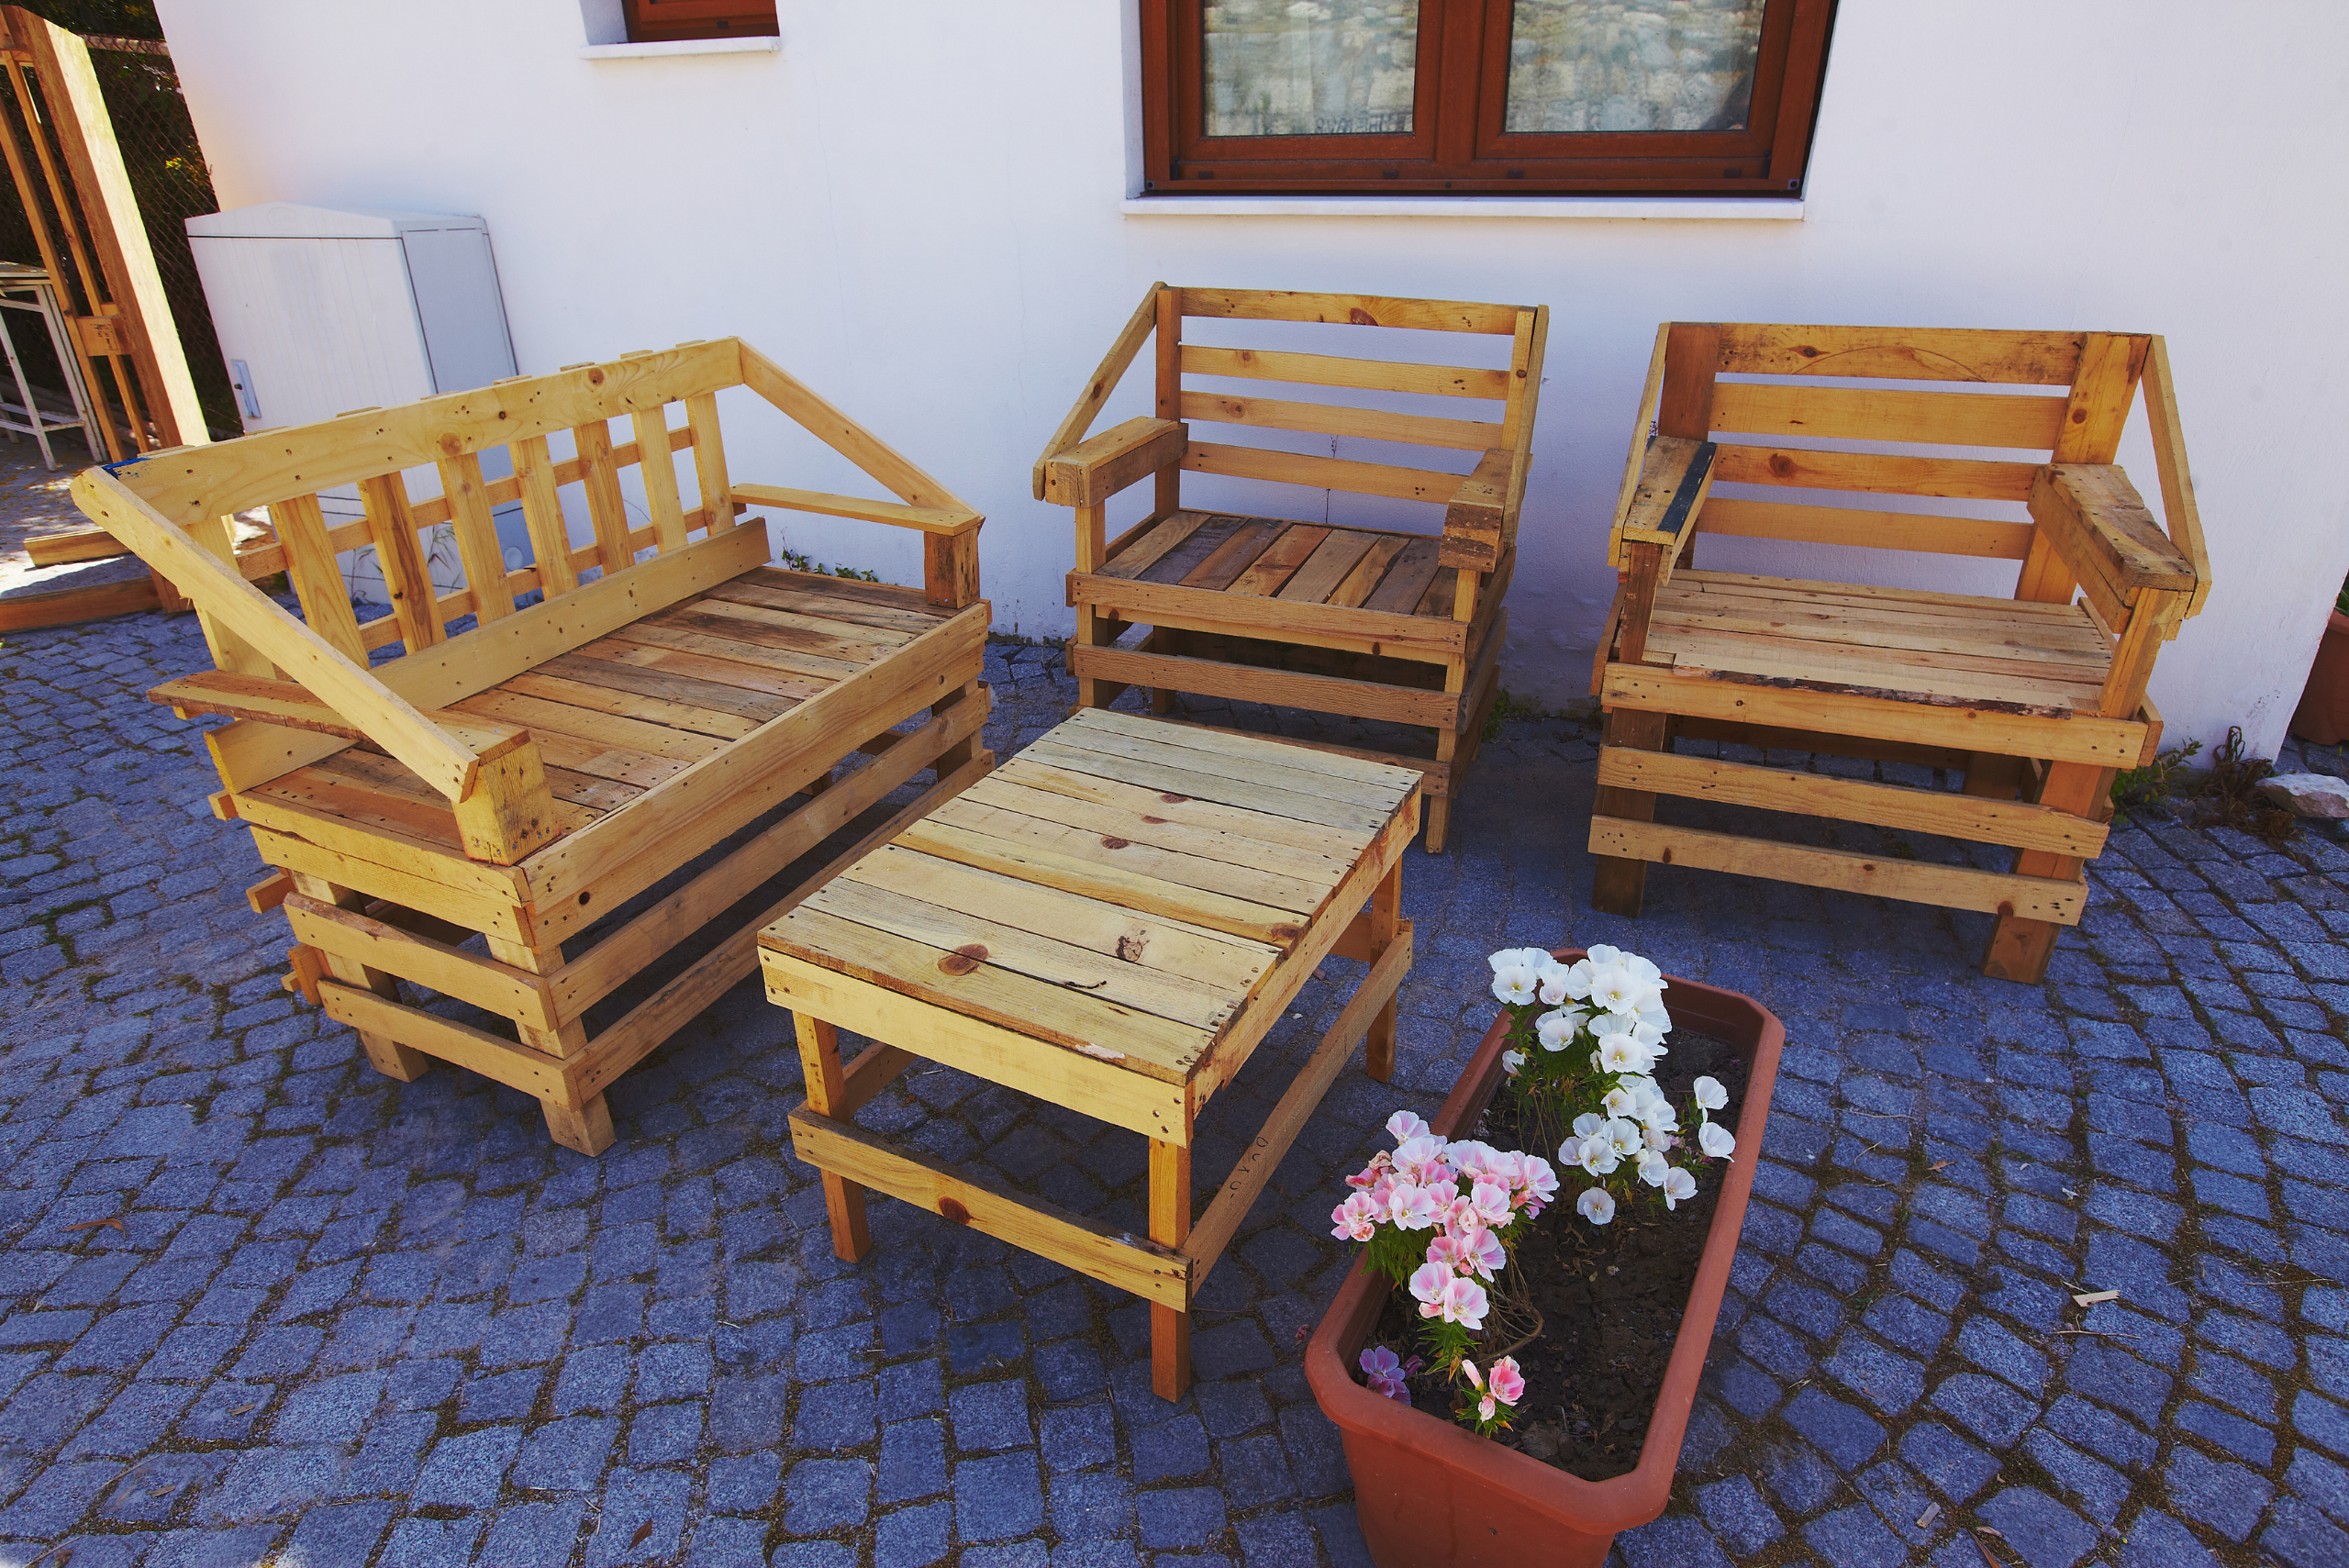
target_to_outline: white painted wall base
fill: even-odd
[[[1550,303],[1554,317],[1504,678],[1518,694],[1556,703],[1584,691],[1591,638],[1612,589],[1601,546],[1655,324],[1665,317],[2147,330],[2168,335],[2216,576],[2209,608],[2162,657],[2153,690],[2176,734],[2215,741],[2235,722],[2263,753],[2277,745],[2349,554],[2332,438],[2349,419],[2340,261],[2349,232],[2336,192],[2349,106],[2338,84],[2349,10],[2330,0],[2219,8],[2182,0],[1842,0],[1800,221],[1629,213],[1543,222],[1365,204],[1375,210],[1130,217],[1130,0],[1032,0],[1018,7],[907,0],[884,7],[783,0],[780,52],[582,61],[605,0],[409,0],[397,6],[319,6],[312,0],[159,0],[176,61],[224,205],[273,199],[484,214],[496,237],[509,317],[523,370],[739,331],[985,509],[982,571],[1000,624],[1035,634],[1064,631],[1069,514],[1030,499],[1028,465],[1151,280]],[[915,581],[918,540],[873,526],[791,517],[782,530],[794,548]],[[830,453],[729,420],[735,471],[833,489],[852,482]],[[1829,573],[1826,550],[1759,550],[1755,565]],[[2122,456],[2151,497],[2156,488],[2140,420]],[[1273,510],[1311,516],[1319,498],[1265,489]],[[1104,418],[1141,411],[1139,379]],[[1909,581],[1943,570],[1905,557]]]

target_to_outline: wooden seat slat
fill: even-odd
[[[1126,959],[1120,951],[1107,952],[912,896],[860,879],[852,873],[829,883],[802,905],[893,935],[971,957],[973,947],[985,953],[985,962],[1036,980],[1094,995],[1186,1027],[1214,1032],[1236,1012],[1239,999],[1227,990],[1187,980],[1180,972]]]
[[[502,686],[464,700],[462,710],[490,715],[530,728],[533,733],[552,732],[686,762],[696,762],[727,750],[728,740],[661,724],[514,692]]]
[[[1110,757],[1170,765],[1241,784],[1269,784],[1275,780],[1280,791],[1376,810],[1389,810],[1401,793],[1386,778],[1368,778],[1291,764],[1280,751],[1262,756],[1208,746],[1163,745],[1102,726],[1063,727],[1053,738],[1053,745]]]
[[[600,689],[608,697],[629,695],[672,706],[698,719],[713,715],[740,721],[740,728],[714,729],[710,733],[738,734],[796,705],[794,698],[763,695],[744,687],[631,663],[575,653],[558,656],[540,667],[540,675],[557,677],[573,685]],[[578,706],[596,706],[582,698]]]
[[[1224,591],[1241,596],[1270,597],[1297,571],[1329,536],[1330,528],[1302,523],[1286,525]]]
[[[377,827],[429,843],[456,858],[463,858],[462,840],[452,810],[442,797],[422,798],[354,781],[313,765],[283,776],[251,794],[309,808],[362,827]]]
[[[1179,586],[1219,592],[1229,588],[1241,575],[1250,570],[1287,525],[1274,519],[1243,519],[1216,549],[1181,579]]]
[[[1009,870],[976,864],[961,853],[941,853],[928,846],[949,836],[967,841],[976,836],[960,828],[934,834],[937,823],[926,817],[843,871],[841,879],[950,908],[985,910],[985,917],[1005,927],[1075,944],[1098,954],[1190,980],[1236,999],[1245,994],[1277,956],[1282,941],[1241,935],[1162,911],[1142,910],[1117,897],[1063,887],[1057,877],[1062,858],[1041,851]],[[1154,899],[1202,899],[1198,890],[1163,884],[1148,891]],[[1273,925],[1286,922],[1284,911],[1264,910]]]
[[[1348,608],[1367,607],[1366,602],[1412,540],[1412,536],[1394,534],[1375,535],[1373,544],[1349,573],[1328,595],[1323,602],[1333,606]]]
[[[1353,752],[1343,750],[1318,750],[1286,738],[1263,737],[1234,730],[1146,718],[1111,709],[1088,709],[1073,717],[1079,732],[1104,731],[1137,740],[1146,740],[1174,751],[1194,750],[1248,762],[1266,772],[1321,773],[1351,783],[1391,786],[1394,764],[1384,760],[1383,754]]]
[[[885,624],[877,618],[854,620],[842,617],[836,612],[852,606],[807,595],[737,582],[717,585],[703,595],[701,603],[724,602],[759,609],[768,624],[795,627],[846,643],[884,649],[901,645],[936,623],[869,609],[864,612],[869,617],[884,615],[909,623],[902,627]]]
[[[723,634],[836,662],[851,668],[864,666],[908,639],[887,640],[847,639],[815,628],[808,617],[798,613],[707,595],[658,613],[672,623],[689,617],[700,625],[721,624]]]
[[[2028,664],[1985,670],[2002,662],[1950,655],[1913,654],[1782,637],[1711,636],[1675,630],[1651,634],[1650,652],[1671,657],[1675,670],[1729,672],[1841,690],[1864,690],[2024,707],[2056,714],[2093,710],[2100,681],[2067,678],[2065,671],[2026,675]]]
[[[555,799],[595,807],[608,814],[644,794],[644,787],[620,780],[600,778],[550,764],[546,770],[551,790]]]
[[[1278,598],[1313,604],[1322,604],[1368,552],[1378,536],[1359,530],[1333,529],[1301,566],[1273,595]]]
[[[590,739],[551,729],[532,731],[549,767],[561,767],[590,777],[609,780],[647,790],[677,774],[688,765],[685,761],[608,745]]]
[[[1211,519],[1212,514],[1191,510],[1181,510],[1156,522],[1145,535],[1134,539],[1097,569],[1100,574],[1133,581]]]
[[[1232,779],[1162,762],[1118,757],[1053,741],[1041,740],[1027,749],[1027,754],[1068,772],[1080,773],[1183,797],[1208,800],[1345,830],[1365,831],[1380,819],[1370,808],[1330,800],[1272,784]]]
[[[757,590],[759,602],[772,603],[775,607],[798,610],[848,624],[902,632],[911,638],[934,628],[945,617],[928,606],[909,608],[829,591],[831,584],[839,580],[762,567],[725,585],[735,590]]]
[[[796,651],[785,641],[771,640],[756,628],[716,616],[695,617],[688,612],[669,611],[621,628],[609,634],[609,640],[640,643],[703,655],[762,669],[816,678],[829,688],[860,666]]]
[[[1410,539],[1397,554],[1387,574],[1363,602],[1361,607],[1374,611],[1401,614],[1416,614],[1420,601],[1440,569],[1441,541],[1431,536]]]
[[[1127,574],[1131,580],[1177,585],[1221,548],[1233,535],[1253,520],[1227,514],[1204,515],[1198,523],[1149,564]]]
[[[933,814],[930,821],[1027,851],[1042,851],[1283,911],[1294,918],[1310,915],[1329,891],[1327,882],[1275,873],[1258,866],[1165,847],[1090,826],[1116,814],[1058,796],[1029,801],[1030,812],[1013,810],[966,793]],[[1139,834],[1148,828],[1130,814],[1108,826]],[[1243,847],[1244,841],[1229,846],[1229,854],[1251,854],[1277,847],[1259,845]],[[1055,811],[1053,818],[1032,815],[1037,808]],[[1201,923],[1196,911],[1177,917]]]
[[[1199,798],[1049,762],[1024,751],[997,769],[997,778],[1040,791],[1133,810],[1143,818],[1216,829],[1253,840],[1292,846],[1326,858],[1342,859],[1354,849],[1357,832],[1211,798]]]
[[[1171,1083],[1182,1083],[1213,1040],[1209,1033],[1057,984],[1041,982],[985,961],[971,964],[949,950],[896,936],[804,905],[762,936],[762,942],[818,965],[1011,1030],[1020,1036],[1082,1053],[1126,1071]]]
[[[648,643],[630,642],[615,637],[600,639],[573,651],[578,658],[674,674],[718,686],[796,702],[815,695],[834,684],[828,678],[808,676],[753,662],[748,658],[722,657],[691,650]],[[759,651],[741,645],[745,656]]]
[[[1996,614],[2010,617],[2070,623],[2082,621],[2083,614],[2075,604],[1989,598],[1919,589],[1766,577],[1748,574],[1687,570],[1674,574],[1674,585],[1696,590],[1755,597],[1826,602],[1847,602],[1856,606],[1894,604],[1918,614]]]
[[[757,727],[758,720],[738,713],[683,704],[552,673],[529,673],[501,684],[498,690],[624,717],[633,718],[721,740],[738,739]],[[581,662],[594,669],[593,662]]]
[[[1060,823],[1128,845],[1158,848],[1216,866],[1206,874],[1215,879],[1256,869],[1283,882],[1310,887],[1333,885],[1342,868],[1330,851],[1260,835],[1253,824],[1239,817],[1185,821],[1156,814],[1132,799],[1113,800],[1102,790],[1084,794],[1037,787],[1030,773],[1014,773],[1009,763],[974,785],[958,800],[1035,820]],[[1252,890],[1243,878],[1209,885],[1259,902],[1286,906],[1286,897]],[[1147,806],[1163,806],[1155,795],[1149,796]]]

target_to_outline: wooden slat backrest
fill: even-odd
[[[2048,462],[2111,462],[2151,339],[2112,334],[1722,323],[1669,323],[1664,331],[1664,371],[1653,410],[1657,433],[1716,440],[1715,483],[1773,488],[1767,499],[1715,493],[1703,509],[1704,531],[2023,561],[2032,556],[2035,530],[2021,511],[2039,466]],[[2016,503],[2008,518],[1825,505],[1859,494]],[[1829,377],[1841,382],[1938,383],[1936,387],[1812,384]]]
[[[1179,309],[1161,312],[1162,377],[1230,378],[1462,400],[1461,416],[1409,413],[1337,401],[1255,395],[1219,388],[1177,385],[1171,403],[1162,392],[1161,417],[1401,443],[1479,455],[1495,449],[1518,450],[1528,428],[1542,347],[1535,309],[1504,305],[1275,291],[1171,288],[1160,292]],[[1166,322],[1171,313],[1182,318],[1310,323],[1497,336],[1512,339],[1509,365],[1486,368],[1172,341]],[[1195,442],[1186,468],[1364,494],[1445,502],[1475,463],[1452,471],[1293,456],[1271,449]]]

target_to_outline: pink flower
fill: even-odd
[[[1432,1317],[1440,1315],[1440,1303],[1450,1286],[1459,1276],[1445,1263],[1431,1262],[1424,1264],[1410,1276],[1408,1288],[1420,1304],[1422,1316]]]
[[[1468,1267],[1462,1246],[1450,1231],[1436,1236],[1430,1241],[1425,1255],[1425,1262],[1431,1265],[1439,1265],[1450,1273],[1463,1273]]]
[[[1522,1158],[1524,1184],[1523,1190],[1529,1199],[1545,1206],[1555,1195],[1558,1185],[1556,1175],[1549,1162],[1537,1156],[1529,1155]]]
[[[1459,1266],[1462,1273],[1473,1273],[1485,1279],[1491,1279],[1497,1272],[1506,1266],[1507,1252],[1499,1240],[1487,1229],[1477,1227],[1458,1242]]]
[[[1435,1224],[1439,1211],[1437,1196],[1428,1189],[1406,1181],[1398,1181],[1387,1195],[1386,1204],[1387,1218],[1399,1229],[1407,1230],[1425,1229]]]
[[[1332,1236],[1337,1239],[1366,1241],[1373,1239],[1381,1211],[1380,1206],[1366,1194],[1354,1193],[1330,1213],[1333,1223]]]
[[[1400,1144],[1428,1134],[1430,1130],[1428,1124],[1415,1114],[1408,1110],[1398,1110],[1386,1122],[1386,1130]]]
[[[1510,1357],[1504,1357],[1492,1365],[1486,1385],[1492,1396],[1505,1405],[1514,1407],[1522,1396],[1525,1385],[1519,1364]]]
[[[1431,1291],[1422,1292],[1422,1277],[1430,1273],[1431,1268],[1423,1268],[1411,1281],[1412,1293],[1421,1300],[1420,1311],[1423,1318],[1439,1318],[1457,1323],[1473,1331],[1481,1329],[1489,1303],[1485,1290],[1473,1279],[1447,1273],[1440,1284],[1431,1281]]]
[[[1475,1184],[1469,1199],[1476,1215],[1487,1225],[1497,1226],[1507,1223],[1512,1213],[1509,1190],[1504,1185],[1480,1181]]]

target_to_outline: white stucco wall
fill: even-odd
[[[2343,158],[2349,153],[2349,9],[2331,0],[2220,7],[2182,0],[1842,0],[1802,220],[1128,216],[1130,0],[782,2],[779,52],[584,61],[582,0],[160,0],[160,9],[224,206],[272,199],[483,214],[491,226],[522,370],[734,332],[760,345],[985,511],[982,570],[1000,626],[1063,632],[1069,515],[1030,499],[1029,466],[1109,339],[1151,280],[1549,303],[1554,315],[1504,679],[1519,694],[1561,702],[1585,691],[1589,645],[1612,586],[1600,550],[1655,323],[1667,317],[2150,330],[2168,336],[2217,584],[2206,611],[2162,657],[2153,689],[2176,734],[2215,741],[2232,722],[2273,754],[2349,559],[2334,434],[2345,425]],[[918,543],[877,526],[789,518],[795,547],[917,582]],[[742,427],[729,459],[742,477],[849,487],[835,461]],[[2122,458],[2159,507],[2140,417]],[[1141,373],[1106,420],[1141,411]],[[1317,516],[1291,489],[1268,509]]]

